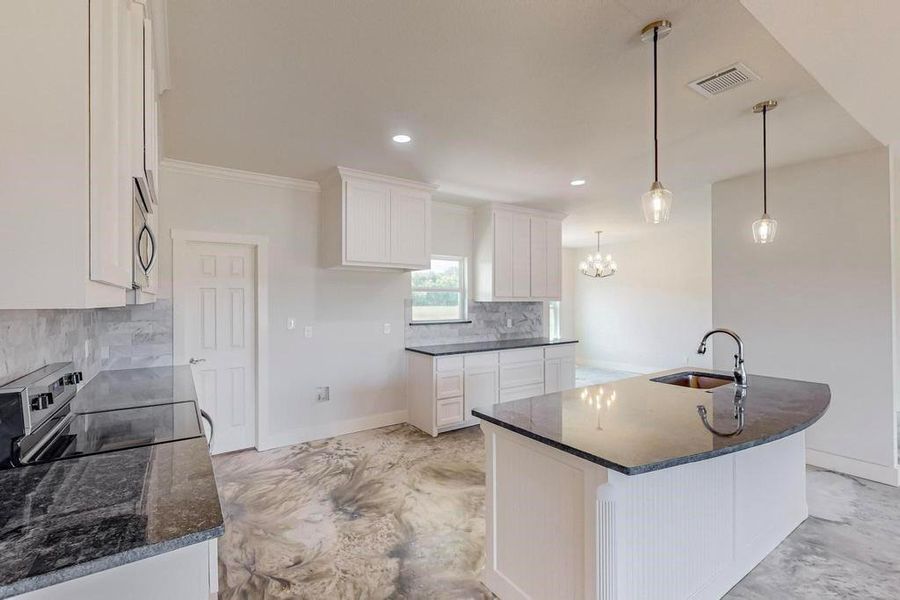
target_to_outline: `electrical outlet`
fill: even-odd
[[[506,323],[507,328],[512,328],[513,325],[512,320],[511,318],[507,318]]]
[[[294,330],[296,327],[296,322],[294,318],[288,318],[287,323],[287,329],[290,330]]]
[[[84,354],[85,358],[89,357],[90,353],[90,339],[85,339],[84,342]]]
[[[391,324],[386,322],[383,326],[383,333],[386,335],[391,333]]]
[[[312,338],[313,334],[313,327],[308,325],[304,327],[304,334],[305,338]]]
[[[317,387],[317,402],[326,402],[330,401],[330,386]]]

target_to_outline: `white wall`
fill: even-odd
[[[894,405],[892,383],[892,266],[888,152],[883,149],[806,163],[771,171],[769,178],[769,213],[778,220],[778,237],[772,245],[760,246],[753,244],[750,225],[761,213],[761,180],[758,174],[713,184],[713,323],[738,330],[746,344],[746,369],[751,373],[823,382],[832,386],[832,404],[826,415],[807,434],[808,462],[886,482],[897,484]],[[723,369],[731,366],[730,347],[718,344],[714,363]]]
[[[432,205],[432,253],[436,255],[465,256],[470,258],[473,252],[474,238],[474,214],[472,208],[442,202],[434,201]]]
[[[711,325],[710,190],[706,188],[678,194],[674,201],[671,222],[665,225],[648,227],[648,232],[637,240],[602,245],[602,251],[613,255],[619,270],[614,276],[602,279],[592,279],[576,273],[577,267],[587,254],[596,252],[595,247],[564,252],[564,270],[574,278],[572,284],[564,287],[564,304],[571,304],[574,335],[580,339],[578,363],[637,372],[647,372],[688,365],[709,365],[709,358],[695,355],[696,345]],[[641,209],[637,197],[634,202],[636,212]]]
[[[319,269],[317,262],[319,194],[289,187],[215,178],[163,167],[161,183],[165,206],[161,213],[161,272],[165,296],[171,293],[172,244],[168,234],[172,228],[263,235],[270,239],[269,290],[270,422],[266,424],[270,445],[286,444],[405,420],[403,299],[409,295],[409,275],[405,273],[364,272]],[[316,403],[315,387],[331,385],[331,402]],[[296,330],[286,330],[288,317],[297,319]],[[305,325],[313,326],[313,338],[304,338]],[[383,324],[392,324],[392,334],[384,335]]]

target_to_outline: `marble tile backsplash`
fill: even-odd
[[[420,346],[451,343],[476,342],[539,337],[543,336],[543,302],[470,302],[468,306],[468,318],[472,323],[436,324],[432,325],[410,325],[412,310],[412,301],[408,298],[405,302],[405,341],[407,346]],[[507,328],[507,319],[512,320],[512,326]]]
[[[101,370],[122,369],[143,366],[162,366],[172,364],[172,302],[167,299],[160,299],[155,304],[86,310],[0,310],[0,383],[14,379],[48,363],[72,360],[88,381]]]

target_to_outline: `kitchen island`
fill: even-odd
[[[673,378],[681,369],[478,408],[472,414],[481,419],[486,443],[486,563],[482,581],[499,598],[568,599],[720,598],[807,517],[804,430],[821,418],[830,403],[830,389],[822,384],[751,375],[746,389],[738,388],[721,373],[705,379]],[[679,380],[685,385],[717,386],[707,390],[671,384]]]

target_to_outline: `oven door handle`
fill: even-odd
[[[151,228],[145,223],[141,228],[137,242],[137,255],[139,263],[145,275],[149,275],[154,265],[157,254],[157,240]],[[141,249],[141,243],[146,233],[149,237],[151,253],[147,262],[145,264]]]
[[[214,433],[214,429],[213,420],[207,412],[200,408],[200,413],[202,418],[209,424],[209,431],[210,433],[208,443],[208,447],[212,448],[211,447],[213,443]]]

